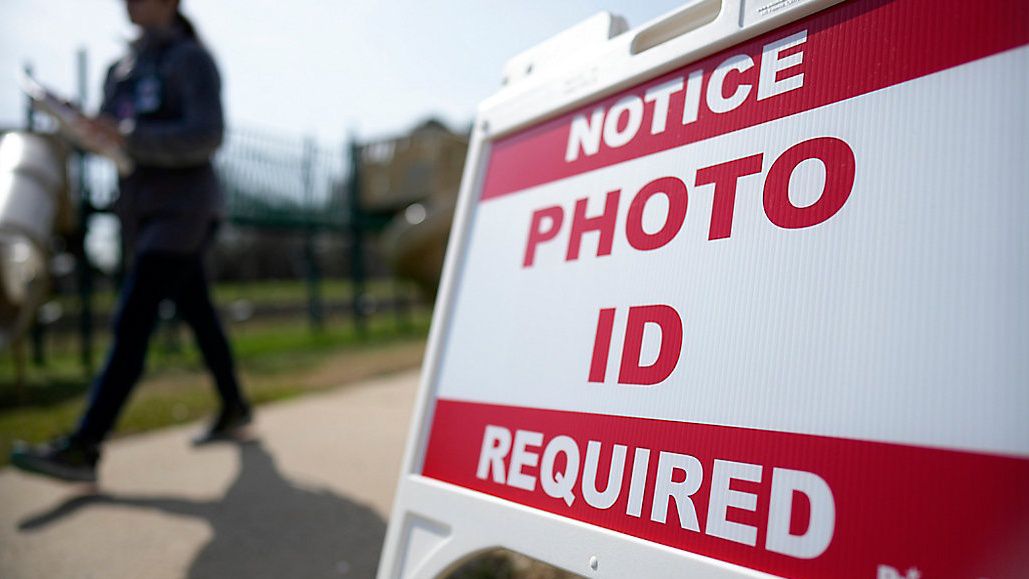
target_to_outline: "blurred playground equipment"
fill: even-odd
[[[403,136],[365,144],[362,149],[360,170],[362,206],[370,213],[380,213],[393,216],[385,227],[382,244],[393,270],[399,275],[414,280],[426,295],[435,296],[438,285],[468,145],[467,135],[455,133],[438,121],[429,120]]]
[[[7,347],[21,336],[32,320],[37,309],[45,300],[48,287],[48,271],[50,240],[55,228],[68,233],[73,225],[67,175],[67,148],[55,137],[18,131],[0,136],[0,347]]]

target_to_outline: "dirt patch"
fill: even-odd
[[[307,366],[300,364],[293,371],[286,374],[281,373],[265,374],[249,369],[246,364],[241,364],[239,369],[244,388],[258,393],[266,389],[283,390],[296,390],[295,394],[338,387],[376,377],[417,368],[422,364],[425,348],[425,340],[417,339],[366,348],[347,349],[325,354],[314,364]],[[156,376],[144,378],[141,389],[149,393],[171,394],[209,383],[211,379],[203,367],[167,370]]]
[[[425,343],[422,339],[418,341],[394,344],[380,349],[342,352],[331,356],[316,368],[300,378],[300,385],[308,388],[317,389],[333,387],[391,373],[420,367],[424,356]]]

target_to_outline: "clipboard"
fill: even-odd
[[[27,71],[21,71],[19,83],[22,92],[31,99],[33,106],[49,115],[57,121],[60,135],[82,148],[111,160],[116,166],[120,175],[127,175],[134,170],[134,163],[123,148],[95,137],[83,128],[87,117],[80,109],[42,84]]]

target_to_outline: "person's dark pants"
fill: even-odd
[[[231,349],[210,299],[201,253],[189,255],[152,252],[137,257],[123,286],[114,325],[114,342],[102,371],[94,382],[86,411],[75,435],[79,440],[89,443],[100,443],[112,429],[130,393],[143,372],[149,341],[158,321],[159,305],[165,299],[172,300],[180,317],[191,327],[206,364],[213,376],[224,408],[245,405],[236,376]]]

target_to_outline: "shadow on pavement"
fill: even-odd
[[[203,502],[172,497],[96,494],[74,497],[48,511],[23,520],[18,527],[23,532],[41,529],[83,508],[95,505],[110,505],[157,510],[171,514],[204,520],[211,526],[214,536],[193,561],[188,577],[195,578],[252,577],[256,578],[305,577],[361,578],[374,577],[387,525],[374,510],[326,490],[304,488],[286,479],[278,470],[273,458],[258,441],[239,444],[241,471],[221,500]]]

